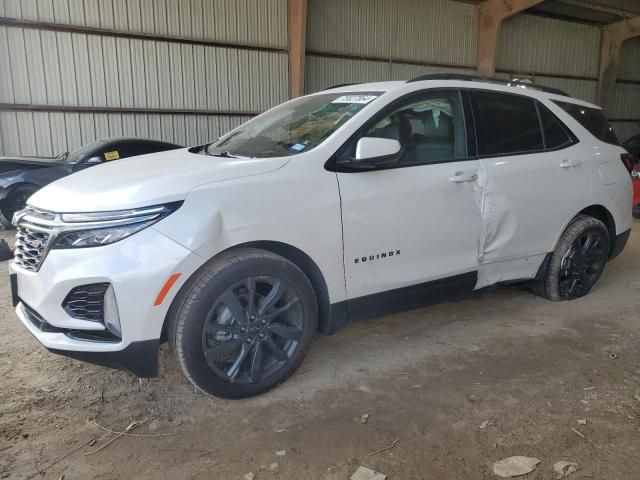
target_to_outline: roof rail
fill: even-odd
[[[321,90],[324,91],[342,87],[352,86],[354,85],[358,85],[358,83],[342,83],[344,84],[339,84],[324,88],[324,89]]]
[[[487,77],[476,75],[453,73],[437,73],[433,74],[427,74],[411,79],[406,83],[429,80],[450,80],[473,81],[498,84],[508,86],[512,86],[522,88],[529,88],[567,97],[572,97],[568,93],[562,90],[551,87],[542,86],[516,79],[508,80],[495,77]]]

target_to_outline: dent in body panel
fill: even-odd
[[[514,236],[517,229],[518,221],[517,216],[509,206],[509,201],[505,194],[499,191],[493,184],[489,177],[485,174],[484,190],[482,193],[482,199],[480,213],[482,220],[482,224],[479,237],[478,252],[478,263],[481,264],[495,259],[500,257],[500,251],[502,247],[509,243]]]

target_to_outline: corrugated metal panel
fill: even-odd
[[[190,108],[261,111],[287,100],[288,60],[286,55],[275,53],[98,36],[0,27],[0,61],[11,68],[0,69],[1,100],[7,102],[78,106]]]
[[[522,72],[535,72],[594,77],[598,77],[598,68],[601,32],[599,28],[582,24],[543,17],[521,14],[507,19],[501,26],[496,57],[496,65],[498,69],[516,70]]]
[[[421,75],[436,73],[455,73],[472,74],[474,73],[467,69],[459,69],[448,67],[436,67],[394,63],[391,67],[391,71],[390,80],[409,80],[417,77]]]
[[[476,61],[477,9],[473,5],[445,0],[401,0],[388,3],[388,8],[395,13],[396,24],[389,37],[392,45],[392,57],[398,59],[409,59],[456,65],[474,66]]]
[[[306,63],[306,74],[305,87],[308,92],[315,92],[334,85],[345,83],[359,83],[389,80],[391,77],[390,63],[343,59],[329,58],[314,56],[307,56]]]
[[[640,121],[636,122],[611,122],[611,123],[618,138],[621,142],[624,142],[630,138],[636,135],[640,134]]]
[[[4,0],[5,8],[5,15],[17,18],[83,25],[98,27],[200,38],[286,48],[287,44],[287,0],[83,0]]]
[[[464,65],[473,65],[475,61],[475,41],[477,33],[475,6],[446,0],[310,0],[307,45],[310,50],[387,58],[416,60]]]
[[[315,92],[334,85],[345,83],[360,83],[393,80],[409,80],[418,76],[430,73],[470,73],[469,69],[459,69],[448,67],[434,67],[386,62],[380,62],[324,57],[309,54],[306,60],[306,70],[305,89],[307,93]]]
[[[329,51],[343,53],[378,56],[388,58],[391,54],[392,32],[396,24],[397,8],[393,8],[393,3],[389,0],[310,0],[308,5],[307,48],[311,50]]]
[[[204,143],[215,139],[244,122],[251,117],[213,117],[190,115],[104,114],[80,113],[16,112],[1,111],[0,116],[0,144],[5,155],[56,155],[62,152],[72,150],[95,140],[110,137],[127,136],[159,139],[184,145],[192,145]]]
[[[612,118],[637,119],[640,119],[640,85],[630,84],[625,84],[617,83],[615,87],[613,96],[610,104],[608,108],[608,116]]]
[[[622,47],[621,56],[621,60],[618,77],[622,79],[631,80],[640,80],[640,38],[635,38],[626,41]]]
[[[559,89],[564,91],[571,95],[572,97],[590,102],[595,103],[597,99],[597,81],[554,78],[540,76],[535,76],[535,83],[543,86],[547,86]]]

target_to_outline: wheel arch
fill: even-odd
[[[594,204],[583,209],[578,214],[586,215],[600,220],[606,227],[609,234],[610,246],[609,257],[611,257],[615,245],[616,229],[615,219],[608,209],[602,205]]]
[[[310,256],[298,248],[286,243],[275,241],[252,241],[231,246],[219,252],[206,262],[188,278],[174,297],[165,317],[162,328],[161,337],[161,342],[165,342],[168,337],[168,320],[173,313],[184,289],[188,288],[191,279],[212,260],[222,254],[236,249],[247,248],[253,248],[265,250],[285,258],[302,270],[309,280],[315,293],[318,305],[318,332],[327,333],[333,332],[331,318],[331,304],[326,281],[320,269]]]
[[[38,189],[42,189],[42,185],[36,184],[38,183],[22,180],[12,184],[4,189],[3,195],[0,201],[5,199],[14,192],[17,188],[24,187],[33,187]]]

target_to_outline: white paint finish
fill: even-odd
[[[532,256],[510,260],[501,261],[490,263],[484,263],[479,265],[476,289],[480,289],[489,286],[503,282],[525,279],[530,279],[535,277],[546,255],[545,253],[540,255]]]
[[[507,156],[481,160],[488,178],[483,204],[483,227],[480,242],[481,264],[547,253],[553,249],[556,236],[569,217],[574,215],[586,206],[585,202],[589,194],[591,178],[590,152],[580,143],[572,147],[556,152]],[[565,169],[560,166],[566,160],[575,160],[584,162],[579,166]]]
[[[394,82],[359,86],[360,92],[386,91],[317,147],[292,157],[265,159],[230,159],[193,154],[184,149],[113,162],[88,169],[51,184],[30,197],[31,205],[60,212],[114,210],[184,200],[182,207],[156,225],[110,247],[52,253],[38,273],[19,272],[19,284],[29,284],[35,310],[49,312],[59,307],[60,299],[47,296],[47,292],[58,292],[57,282],[79,285],[96,278],[107,278],[120,286],[115,293],[128,310],[120,312],[127,342],[158,337],[164,313],[150,307],[161,285],[171,272],[184,271],[183,283],[191,272],[223,250],[251,241],[272,241],[286,243],[302,250],[318,265],[326,281],[332,303],[479,269],[479,288],[497,282],[534,276],[546,252],[551,251],[568,222],[587,205],[603,205],[614,216],[617,234],[630,228],[631,181],[621,162],[615,161],[622,149],[599,142],[548,99],[569,99],[531,90],[516,90],[543,102],[571,128],[581,141],[575,147],[557,152],[426,165],[380,171],[336,174],[324,169],[325,161],[375,113],[405,94],[427,88],[479,87],[477,83],[450,81]],[[151,123],[162,131],[231,128],[237,119],[207,119],[207,123],[191,117],[156,116]],[[119,129],[134,128],[135,115],[95,117],[96,126],[112,123]],[[606,160],[612,164],[615,188],[606,188],[591,172]],[[486,90],[515,92],[512,87],[486,84]],[[63,348],[87,348],[86,344],[65,341]],[[565,169],[560,166],[567,158],[581,165]],[[165,301],[168,306],[178,289],[174,287]],[[70,117],[65,128],[67,137],[75,119]],[[393,250],[393,260],[376,255]],[[352,93],[356,87],[345,87],[334,91]],[[0,121],[13,120],[0,112]],[[356,258],[365,256],[368,261],[355,263]],[[56,322],[69,321],[58,315]]]
[[[219,182],[230,179],[263,174],[280,168],[289,160],[285,159],[258,159],[250,160],[228,159],[190,153],[187,148],[123,159],[93,167],[63,178],[36,192],[30,200],[31,204],[39,208],[60,212],[87,212],[104,210],[105,198],[109,198],[109,209],[123,209],[144,206],[149,204],[183,200],[191,189],[203,184]],[[95,193],[99,191],[103,192],[99,196]]]
[[[50,250],[46,261],[38,272],[29,272],[15,267],[11,268],[19,273],[19,293],[22,300],[36,310],[53,325],[62,328],[75,328],[85,330],[96,330],[95,322],[72,319],[60,306],[71,289],[87,283],[110,282],[114,288],[122,325],[122,342],[108,345],[102,344],[97,346],[98,351],[121,350],[132,341],[158,338],[171,301],[166,301],[159,307],[153,307],[154,300],[171,274],[179,273],[183,274],[172,288],[174,294],[202,262],[201,258],[166,237],[153,228],[148,228],[116,244],[89,250]],[[69,339],[65,334],[46,334],[30,329],[35,336],[48,347],[85,351],[96,351],[96,343]]]
[[[359,160],[374,158],[384,156],[394,155],[400,152],[401,146],[397,140],[383,138],[365,137],[360,139],[357,144],[355,158]]]
[[[344,236],[345,274],[349,299],[403,287],[477,270],[478,266],[478,239],[481,227],[480,204],[483,175],[475,181],[456,183],[449,180],[459,172],[472,171],[478,173],[481,167],[477,160],[464,161],[358,173],[338,173],[342,206],[342,221]],[[379,257],[384,251],[386,258]]]

